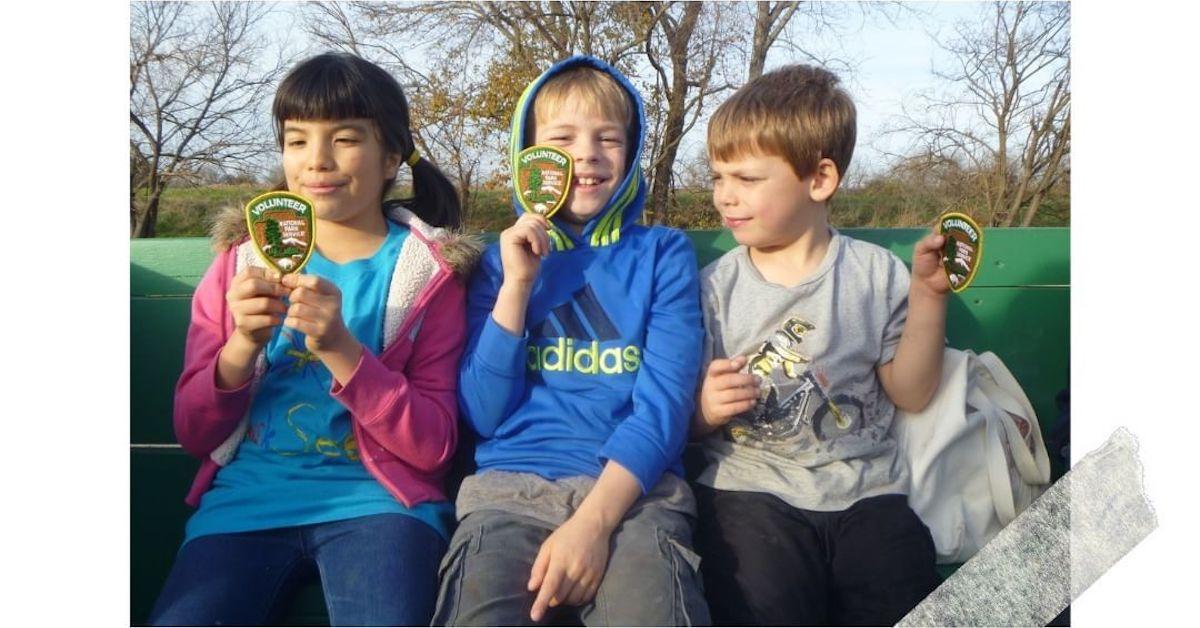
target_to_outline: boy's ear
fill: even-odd
[[[811,176],[810,197],[814,202],[822,203],[828,201],[837,189],[840,182],[840,174],[835,163],[831,159],[823,158],[818,162],[815,173]]]

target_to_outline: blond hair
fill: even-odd
[[[533,118],[528,130],[530,137],[540,120],[544,121],[556,115],[572,97],[577,97],[575,101],[585,114],[594,115],[610,120],[619,121],[627,130],[633,122],[633,107],[629,96],[624,88],[609,74],[590,67],[574,67],[553,76],[540,87],[533,102]]]
[[[799,178],[815,173],[819,161],[825,157],[834,162],[842,180],[850,163],[856,140],[856,109],[848,93],[840,87],[838,76],[819,67],[798,64],[786,66],[763,75],[744,85],[719,107],[710,120],[707,139],[709,158],[716,161],[730,161],[749,154],[777,155],[787,161]]]

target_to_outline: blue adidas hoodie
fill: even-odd
[[[543,261],[527,307],[525,334],[517,337],[500,327],[491,316],[503,276],[498,244],[487,248],[468,291],[468,344],[460,366],[459,397],[465,419],[479,435],[475,457],[480,471],[501,470],[533,473],[552,479],[578,475],[597,477],[610,458],[633,473],[646,493],[667,470],[682,476],[681,454],[687,438],[701,357],[703,332],[695,256],[688,238],[677,229],[639,225],[647,190],[640,163],[645,130],[644,108],[638,92],[620,72],[596,58],[576,55],[553,66],[529,86],[520,98],[512,125],[510,155],[514,169],[535,95],[548,78],[574,66],[588,65],[611,75],[627,92],[634,106],[637,137],[628,160],[625,178],[606,205],[577,235],[556,217],[552,219],[551,252]],[[514,197],[513,206],[519,216],[522,210]]]

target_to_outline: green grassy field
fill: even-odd
[[[971,208],[953,207],[939,207],[937,199],[843,189],[834,199],[831,208],[831,221],[837,227],[906,227],[930,225],[938,214],[951,209],[971,213]],[[207,236],[210,221],[224,207],[232,205],[240,207],[257,195],[267,190],[266,186],[246,185],[213,185],[204,187],[168,188],[161,201],[158,229],[159,237]],[[508,191],[479,189],[475,192],[471,207],[464,218],[465,226],[470,230],[496,232],[511,224],[513,217]],[[675,203],[666,216],[665,224],[686,229],[711,229],[720,227],[718,216],[711,203],[711,191],[679,190],[676,194]],[[1032,226],[1069,226],[1069,199],[1052,197],[1045,201]]]

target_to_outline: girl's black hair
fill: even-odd
[[[380,134],[385,152],[398,154],[402,160],[407,160],[414,150],[408,105],[400,84],[387,72],[375,64],[352,54],[329,52],[309,58],[292,69],[279,85],[272,108],[277,141],[282,150],[284,122],[288,120],[330,120],[361,118],[373,120]],[[411,210],[424,221],[435,226],[453,228],[460,226],[460,204],[455,189],[448,179],[433,163],[422,157],[413,168],[413,197],[396,201]],[[385,182],[383,193],[388,191],[396,180],[393,176]]]

